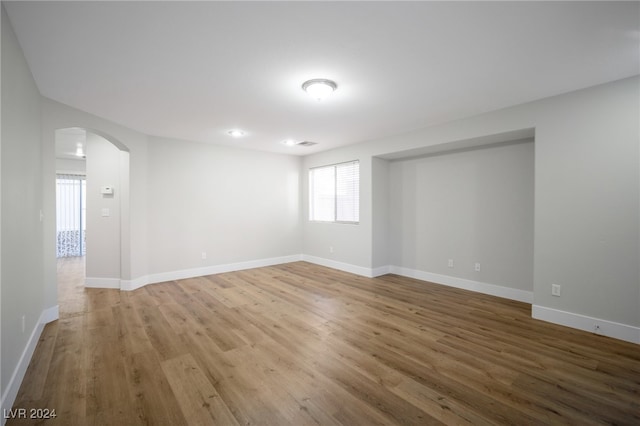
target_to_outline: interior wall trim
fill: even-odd
[[[532,318],[585,331],[633,343],[640,344],[640,327],[636,327],[606,320],[554,309],[537,305],[532,305]]]
[[[57,320],[59,316],[59,306],[57,305],[43,310],[36,325],[32,331],[25,347],[18,362],[0,402],[2,413],[6,413],[12,408],[30,362],[45,325],[50,322]],[[1,425],[4,425],[7,420],[3,414]]]
[[[477,281],[460,278],[446,275],[438,274],[397,266],[389,266],[389,273],[390,273],[448,286],[472,291],[531,304],[533,301],[533,292]]]
[[[314,256],[310,255],[302,254],[301,256],[301,260],[311,263],[343,271],[370,278],[374,277],[374,272],[372,268],[363,267],[333,260]]]
[[[120,289],[121,284],[120,283],[120,279],[116,278],[107,278],[85,277],[85,287],[90,288],[103,288],[116,289]]]
[[[254,260],[196,268],[165,272],[147,275],[131,280],[120,280],[117,288],[126,291],[131,291],[149,284],[164,282],[210,275],[275,265],[288,263],[302,260],[302,254],[292,255]]]

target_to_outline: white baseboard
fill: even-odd
[[[45,309],[42,313],[40,318],[40,322],[45,325],[58,319],[59,319],[59,305],[55,305],[55,306]]]
[[[85,287],[90,288],[103,288],[116,289],[120,289],[120,279],[116,278],[107,278],[85,277]]]
[[[120,281],[118,289],[130,291],[150,284],[203,276],[228,272],[238,271],[293,262],[301,260],[302,255],[290,255],[279,257],[253,260],[228,264],[214,265],[200,268],[196,268],[152,274],[131,280],[124,280]]]
[[[398,266],[390,265],[374,268],[369,268],[353,265],[332,260],[303,254],[301,260],[316,264],[371,278],[380,276],[391,273],[407,277],[414,278],[435,283],[505,298],[528,303],[533,303],[533,292],[526,291],[502,286],[443,275],[420,271]]]
[[[640,327],[635,327],[623,324],[591,317],[536,305],[532,305],[532,318],[585,331],[633,343],[640,344]]]
[[[131,280],[120,280],[120,289],[124,291],[132,291],[145,286],[150,283],[148,276],[144,276]]]
[[[332,268],[362,276],[371,278],[374,277],[374,270],[371,268],[363,267],[346,263],[336,261],[328,259],[309,255],[301,254],[301,260],[318,265]]]
[[[373,277],[377,277],[385,275],[391,273],[390,270],[391,267],[389,265],[385,265],[385,266],[374,268],[371,271],[371,276]]]
[[[48,308],[42,311],[41,315],[30,336],[4,393],[0,404],[3,414],[6,412],[12,408],[28,367],[36,347],[45,325],[48,323],[58,319],[59,308],[58,305]],[[3,415],[1,424],[4,425],[6,421],[5,415]]]
[[[527,303],[533,303],[533,292],[517,289],[486,283],[455,277],[416,270],[403,267],[393,266],[389,266],[389,273],[422,280],[453,287],[477,292]]]

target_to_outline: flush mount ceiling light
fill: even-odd
[[[302,89],[306,92],[311,96],[319,101],[327,97],[337,89],[337,85],[334,81],[326,79],[310,79],[312,80],[305,81],[302,85]]]
[[[245,135],[245,132],[241,130],[237,129],[233,129],[228,132],[229,135],[235,138],[237,138],[241,137]]]
[[[309,147],[317,144],[316,142],[306,141],[297,141],[292,139],[289,139],[282,141],[282,145],[283,144],[290,147],[297,146]]]

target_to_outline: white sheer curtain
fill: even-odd
[[[85,245],[86,221],[86,181],[85,176],[79,175],[68,175],[58,174],[56,182],[56,207],[57,241],[57,257],[84,256],[86,253]]]

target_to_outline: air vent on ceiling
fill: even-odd
[[[304,146],[307,147],[312,146],[318,144],[315,142],[307,141],[303,141],[296,144],[296,145],[300,146]]]

